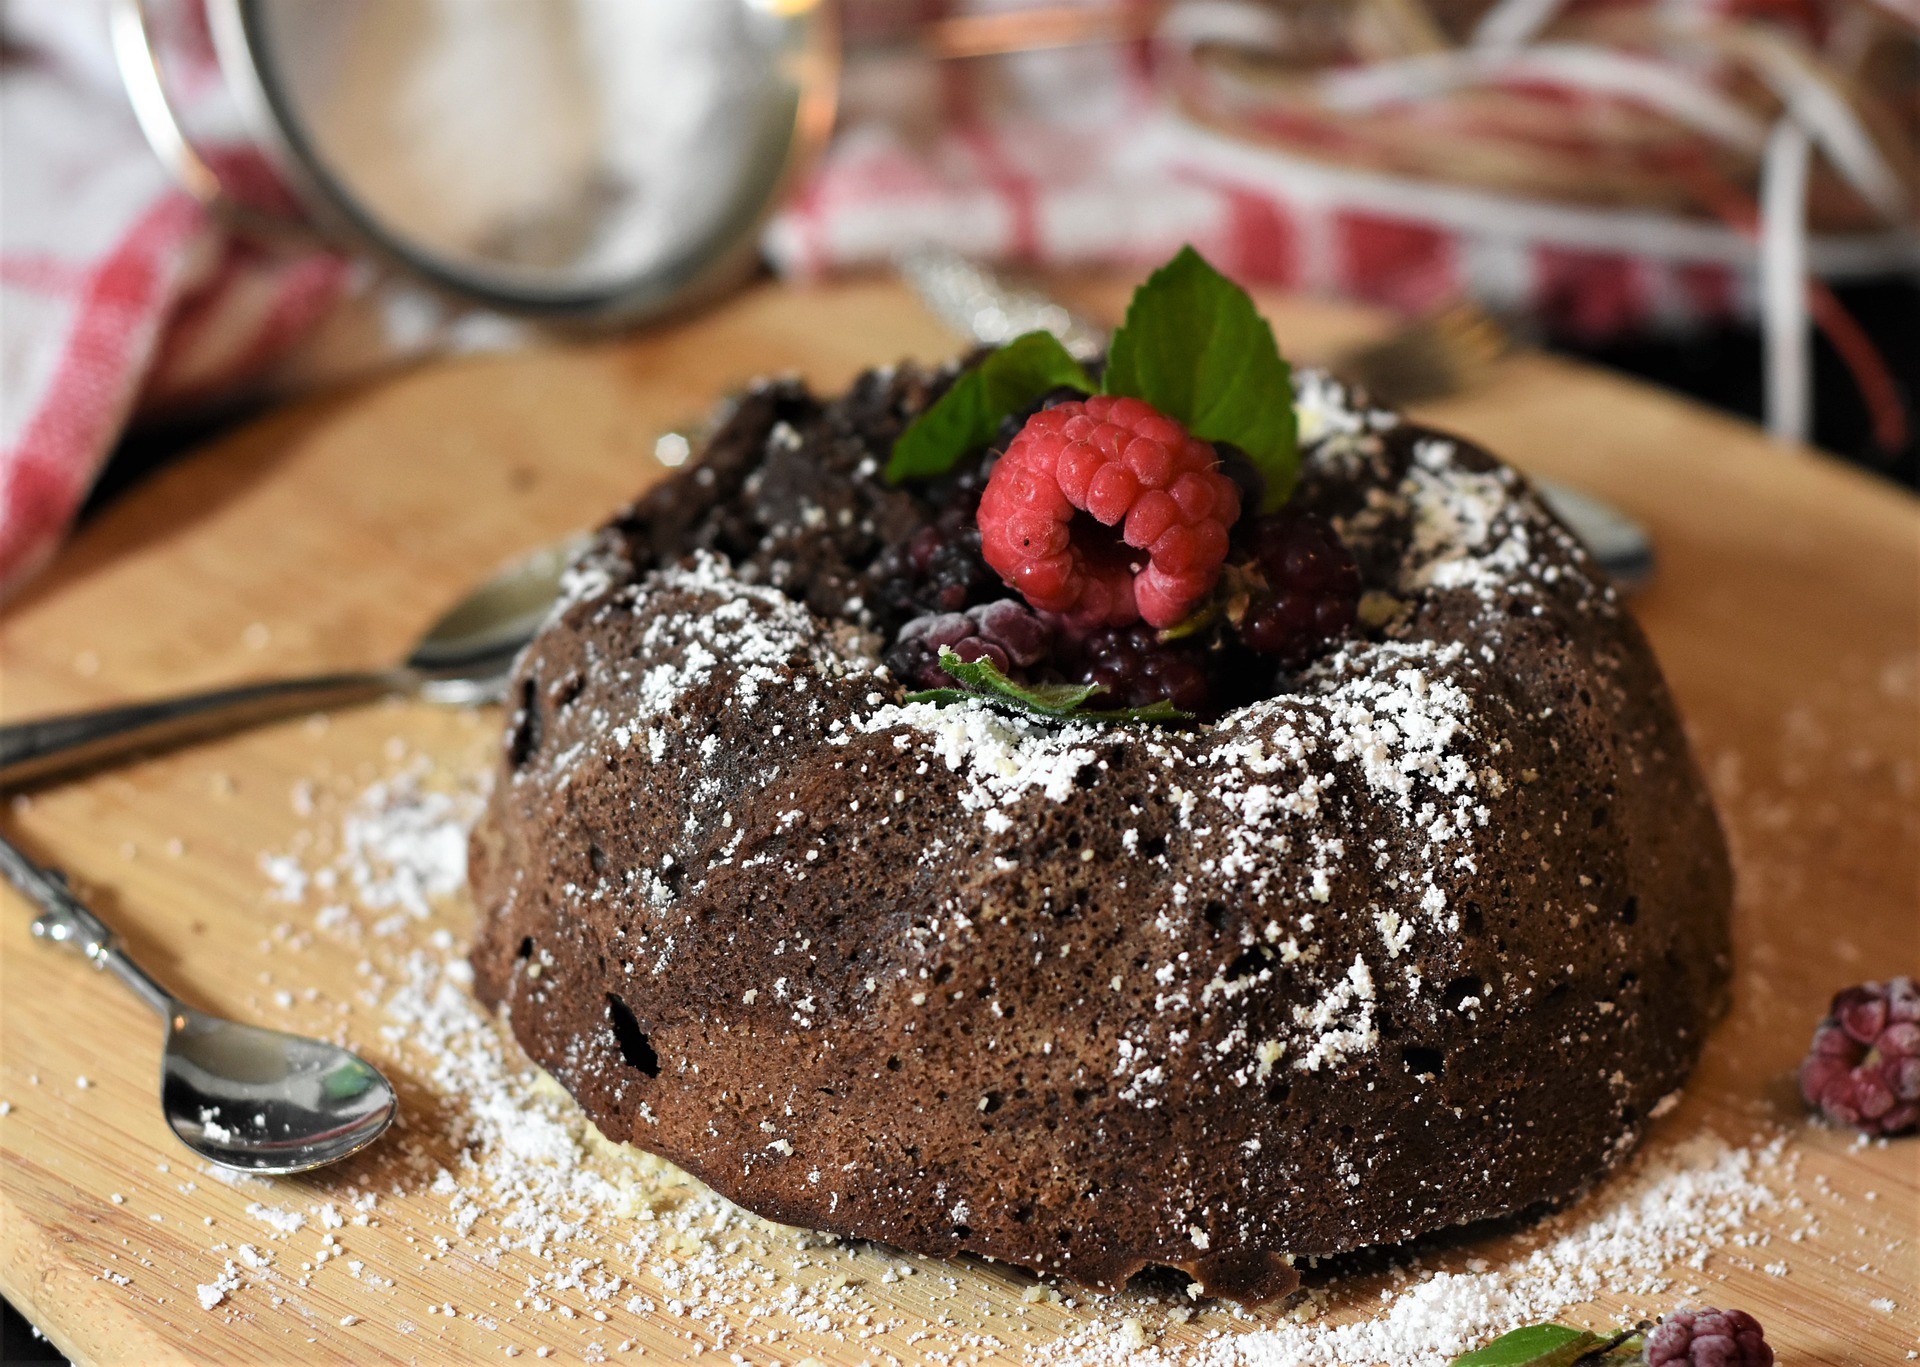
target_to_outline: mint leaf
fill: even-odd
[[[1555,1324],[1539,1324],[1511,1331],[1483,1347],[1456,1358],[1450,1367],[1571,1367],[1583,1356],[1607,1344],[1608,1340],[1589,1332]]]
[[[1289,365],[1280,357],[1273,333],[1244,290],[1223,276],[1189,245],[1134,292],[1124,323],[1112,338],[1103,392],[1140,398],[1179,421],[1202,440],[1231,443],[1245,452],[1266,480],[1261,512],[1273,512],[1285,502],[1298,476],[1297,434]]]
[[[1085,704],[1103,689],[1098,685],[1024,685],[1007,678],[988,658],[966,663],[949,647],[940,648],[940,667],[965,687],[961,688],[938,688],[909,694],[906,701],[945,704],[980,700],[1058,720],[1169,723],[1191,720],[1191,716],[1164,699],[1145,707],[1106,710],[1086,708]]]
[[[979,365],[962,375],[944,395],[910,424],[895,443],[884,477],[891,483],[944,474],[970,452],[991,443],[1003,419],[1026,408],[1053,389],[1066,385],[1091,393],[1096,388],[1084,370],[1052,333],[1037,330],[1020,336],[987,356]]]

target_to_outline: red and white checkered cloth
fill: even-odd
[[[799,277],[886,263],[905,249],[936,242],[981,258],[1060,266],[1155,264],[1189,241],[1240,279],[1357,297],[1416,312],[1462,292],[1593,335],[1753,309],[1752,247],[1737,231],[1648,213],[1565,208],[1286,156],[1201,129],[1169,111],[1149,46],[1140,42],[948,64],[874,57],[849,64],[840,129],[822,164],[769,225],[764,246],[777,271]],[[168,182],[140,136],[112,68],[103,0],[10,0],[2,11],[10,54],[0,78],[0,481],[0,598],[51,555],[124,426],[137,414],[221,401],[249,387],[279,391],[424,350],[512,345],[520,333],[490,315],[451,313],[432,296],[333,255],[272,251],[231,237]],[[1006,8],[1010,0],[926,0],[918,11]],[[1079,0],[1091,6],[1130,6],[1135,0]]]

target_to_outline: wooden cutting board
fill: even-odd
[[[1423,411],[1510,458],[1613,499],[1654,529],[1661,576],[1637,603],[1709,771],[1738,862],[1737,1003],[1662,1138],[1707,1129],[1739,1140],[1776,1126],[1786,1134],[1796,1208],[1756,1216],[1748,1257],[1715,1256],[1691,1281],[1763,1319],[1784,1363],[1891,1364],[1920,1346],[1920,1139],[1873,1147],[1802,1121],[1791,1074],[1833,989],[1920,966],[1920,506],[1884,484],[1645,387],[1542,357],[1518,357],[1476,393]],[[872,361],[949,355],[957,344],[892,284],[809,290],[766,286],[694,321],[616,342],[435,365],[282,411],[162,474],[90,525],[0,622],[8,719],[254,676],[375,663],[396,657],[425,620],[501,560],[596,520],[655,476],[653,437],[752,374],[796,369],[829,390]],[[195,1288],[215,1280],[228,1247],[272,1233],[244,1212],[250,1201],[305,1208],[384,1181],[398,1149],[379,1149],[340,1172],[276,1184],[273,1199],[209,1180],[172,1141],[155,1108],[158,1027],[122,989],[29,937],[27,908],[9,893],[0,902],[0,1289],[79,1361],[500,1361],[510,1345],[572,1361],[627,1340],[658,1355],[688,1354],[736,1311],[697,1321],[663,1307],[594,1321],[517,1314],[526,1268],[421,1254],[447,1220],[444,1201],[417,1185],[339,1242],[397,1282],[372,1311],[362,1285],[320,1263],[315,1226],[275,1243],[277,1266],[203,1312]],[[315,908],[273,902],[260,856],[297,847],[336,803],[419,754],[451,773],[485,770],[498,715],[391,704],[269,728],[31,794],[0,817],[31,853],[69,869],[157,974],[195,1002],[251,1020],[344,1034],[421,1093],[361,997],[360,949],[309,931]],[[1114,1307],[1032,1300],[1031,1279],[987,1266],[843,1251],[812,1257],[774,1230],[770,1266],[871,1306],[871,1338],[820,1322],[766,1345],[734,1323],[727,1350],[754,1362],[1023,1359]],[[1354,310],[1276,297],[1266,302],[1288,352],[1310,360],[1382,324]],[[1142,1312],[1159,1353],[1266,1323],[1206,1307],[1184,1324]],[[1086,308],[1113,316],[1125,297],[1118,281],[1059,281]],[[1605,1297],[1568,1315],[1599,1324],[1620,1307]],[[472,911],[460,904],[440,922],[464,937]],[[917,1264],[924,1276],[874,1276],[883,1267]]]

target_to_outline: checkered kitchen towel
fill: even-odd
[[[195,203],[173,187],[134,124],[107,53],[102,6],[71,0],[9,4],[4,12],[7,59],[0,80],[0,159],[5,179],[0,204],[0,593],[19,584],[50,555],[143,391],[158,403],[183,402],[222,391],[275,359],[335,301],[347,275],[346,263],[327,255],[272,259],[226,240]]]
[[[1189,241],[1240,279],[1347,295],[1415,312],[1462,292],[1593,335],[1753,308],[1753,246],[1737,229],[1632,208],[1582,209],[1349,165],[1223,134],[1171,112],[1165,44],[1141,41],[960,63],[872,52],[848,63],[840,128],[822,163],[768,227],[765,252],[778,271],[798,277],[884,264],[901,251],[933,241],[982,258],[1046,265],[1152,265]],[[103,0],[0,0],[7,49],[0,100],[0,597],[51,556],[122,428],[137,414],[220,401],[249,386],[278,389],[436,348],[510,344],[516,333],[483,315],[449,315],[429,297],[332,255],[268,250],[230,237],[170,184],[142,141],[112,68]],[[1029,0],[847,0],[848,15],[880,11],[883,22],[1009,10]],[[1886,267],[1885,237],[1812,243],[1815,271]],[[1555,58],[1630,88],[1609,110],[1646,101],[1630,87],[1656,74],[1639,56],[1622,63],[1584,50]],[[1742,137],[1738,112],[1706,107],[1690,79],[1665,87],[1684,115],[1715,118]],[[1499,11],[1548,14],[1557,0],[1499,0]],[[1139,0],[1070,0],[1092,9],[1140,10]],[[1447,71],[1416,63],[1405,77],[1438,82]],[[1380,80],[1341,97],[1379,104]],[[357,311],[375,326],[340,327],[342,314]],[[1222,7],[1193,0],[1177,12],[1204,15]],[[1914,0],[1872,0],[1893,15]],[[1669,9],[1721,0],[1665,0]]]
[[[0,34],[7,46],[0,72],[0,491],[0,602],[53,554],[123,429],[138,415],[162,415],[229,403],[248,393],[292,391],[439,349],[467,350],[512,343],[518,332],[503,320],[451,310],[434,295],[337,255],[234,237],[171,181],[142,138],[113,67],[104,0],[0,0]],[[209,47],[198,55],[202,86],[213,71]]]

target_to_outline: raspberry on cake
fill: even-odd
[[[963,368],[873,370],[832,400],[783,381],[740,398],[703,454],[603,528],[554,616],[517,665],[499,777],[472,841],[476,989],[608,1135],[667,1157],[750,1211],[934,1254],[972,1252],[1111,1289],[1149,1266],[1180,1268],[1210,1294],[1264,1300],[1298,1284],[1293,1263],[1565,1201],[1632,1151],[1657,1103],[1683,1083],[1727,997],[1730,876],[1719,827],[1650,649],[1601,572],[1516,472],[1472,445],[1383,412],[1320,373],[1288,373],[1247,298],[1187,253],[1144,285],[1097,381],[1052,341],[1026,339]],[[1393,613],[1354,615],[1361,593],[1393,599]],[[1206,338],[1241,339],[1216,366]]]
[[[1060,614],[1074,626],[1126,626],[1140,619],[1159,629],[1175,626],[1212,590],[1228,551],[1228,530],[1240,515],[1239,489],[1220,469],[1214,449],[1138,399],[1096,396],[1043,410],[1031,417],[992,472],[978,511],[983,554],[989,564],[1036,608]]]

